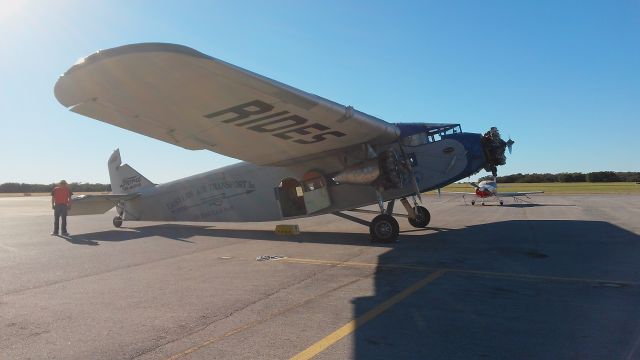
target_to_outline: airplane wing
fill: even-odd
[[[72,199],[71,207],[68,213],[69,216],[82,215],[103,214],[118,204],[118,202],[130,200],[139,196],[139,194],[127,194],[119,195],[115,194],[95,195],[87,195],[73,196]]]
[[[533,194],[540,194],[545,192],[543,191],[533,191],[529,192],[499,192],[495,195],[498,197],[512,197],[525,196]]]
[[[363,143],[388,143],[398,138],[400,131],[396,126],[377,118],[240,68],[181,45],[157,43],[143,43],[130,45],[99,51],[79,61],[57,80],[54,91],[58,101],[74,112],[188,149],[204,149],[261,165],[272,165],[310,155]]]

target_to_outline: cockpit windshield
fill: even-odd
[[[438,141],[442,139],[443,136],[462,132],[460,124],[395,124],[400,127],[402,140],[401,141],[404,146],[417,146]]]

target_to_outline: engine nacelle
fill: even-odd
[[[338,183],[360,185],[376,185],[385,189],[398,188],[402,186],[403,175],[399,160],[396,153],[391,149],[380,152],[376,159],[372,159],[350,167],[334,176],[332,179]]]
[[[372,184],[380,175],[380,169],[378,159],[372,159],[356,165],[349,167],[332,178],[335,181],[342,184],[367,185]]]

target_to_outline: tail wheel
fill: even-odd
[[[415,219],[409,218],[408,220],[410,224],[414,227],[419,228],[425,228],[429,224],[431,217],[429,212],[425,207],[421,206],[417,206],[413,209],[416,214],[416,218]]]
[[[120,228],[122,225],[123,221],[122,217],[118,216],[117,216],[113,218],[113,224],[116,228]]]
[[[399,225],[397,221],[391,216],[386,214],[382,214],[377,216],[371,221],[370,226],[370,233],[372,241],[382,242],[387,243],[396,241],[398,237],[399,233]]]

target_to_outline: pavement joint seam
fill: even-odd
[[[132,264],[98,273],[53,282],[48,283],[25,289],[20,289],[0,294],[5,296],[21,294],[27,292],[74,281],[86,279],[99,276],[117,272],[122,270],[126,270],[166,261],[194,255],[200,255],[212,251],[216,251],[225,248],[225,247],[237,245],[252,240],[246,240],[239,243],[234,243],[208,249],[201,250],[175,256],[170,256],[146,262],[136,264]],[[244,259],[239,257],[234,258],[238,260],[253,260],[248,258]]]
[[[281,261],[292,263],[346,267],[370,267],[390,269],[402,269],[424,271],[438,271],[440,270],[453,273],[460,273],[484,276],[489,276],[507,278],[511,278],[519,280],[534,280],[551,281],[574,282],[604,284],[612,284],[628,286],[639,286],[640,282],[625,281],[598,279],[550,276],[512,273],[507,273],[477,270],[470,270],[451,268],[428,267],[419,265],[405,264],[382,264],[351,262],[347,262],[328,260],[303,259],[293,258],[286,258]]]
[[[212,338],[200,344],[194,346],[172,356],[166,360],[174,360],[192,353],[214,343],[268,321],[273,319],[278,316],[304,305],[312,301],[348,286],[357,282],[373,276],[373,272],[363,277],[359,277],[349,282],[306,299],[299,303],[291,305],[274,313],[270,314],[265,318],[255,320],[217,337]],[[186,337],[205,330],[217,322],[228,318],[232,315],[262,301],[269,299],[279,292],[303,283],[327,271],[315,273],[310,277],[306,278],[276,292],[254,302],[224,317],[193,331],[190,332],[181,338],[172,340],[135,356],[134,358],[138,358],[154,351],[162,347],[183,339]],[[350,258],[352,259],[362,255],[361,253]]]
[[[248,329],[249,329],[273,319],[288,312],[296,309],[313,301],[346,287],[373,276],[373,274],[368,274],[367,276],[359,277],[341,285],[330,289],[321,293],[307,298],[302,301],[270,314],[266,317],[255,320],[229,331],[222,335],[214,337],[174,355],[166,359],[169,360],[175,360],[183,357],[219,341]]]

